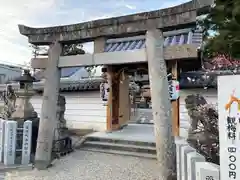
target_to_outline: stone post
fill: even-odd
[[[173,134],[172,131],[172,115],[170,97],[168,90],[168,85],[166,64],[164,58],[163,46],[164,42],[163,33],[157,29],[148,30],[146,34],[146,54],[148,62],[150,85],[152,100],[152,106],[153,114],[154,126],[156,141],[157,158],[160,166],[159,170],[161,175],[161,180],[170,180],[176,172],[176,152]]]
[[[184,165],[182,161],[184,160],[181,160],[185,158],[182,158],[182,147],[187,146],[188,146],[188,145],[187,141],[183,138],[179,137],[175,137],[176,151],[176,157],[177,173],[177,180],[183,180],[182,177],[182,169],[181,169]]]
[[[4,144],[4,165],[9,166],[9,165],[13,165],[15,164],[16,152],[16,144],[17,126],[17,122],[15,121],[6,121],[5,125]]]
[[[45,81],[42,106],[41,113],[38,136],[36,153],[35,160],[35,167],[38,169],[46,169],[50,165],[52,158],[51,156],[52,152],[52,147],[55,129],[57,125],[57,103],[59,91],[60,81],[60,70],[58,67],[59,58],[62,51],[61,45],[58,41],[54,41],[50,46],[48,54],[48,59],[45,77]]]
[[[196,152],[196,150],[190,146],[188,145],[184,146],[179,147],[181,148],[180,156],[181,160],[180,158],[181,164],[181,180],[187,180],[188,167],[187,164],[187,154],[191,152]]]

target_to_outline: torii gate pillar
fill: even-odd
[[[43,100],[42,104],[40,121],[38,135],[36,152],[35,159],[35,167],[40,170],[47,169],[50,164],[52,160],[52,148],[54,135],[54,131],[56,127],[57,121],[56,123],[57,111],[57,103],[60,85],[60,68],[58,68],[58,63],[60,55],[62,51],[62,46],[57,40],[51,44],[49,49],[48,56],[47,67],[45,73],[45,82],[43,96]]]

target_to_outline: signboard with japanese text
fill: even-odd
[[[28,121],[30,120],[24,122],[23,130],[23,134],[22,149],[22,159],[21,163],[24,165],[25,165],[29,164],[30,160],[31,150],[32,132],[32,121]]]
[[[109,91],[110,89],[108,83],[101,83],[100,88],[100,96],[104,105],[106,105],[107,104]]]
[[[6,121],[5,125],[5,129],[4,146],[4,165],[14,165],[15,161],[16,149],[16,140],[17,126],[17,122],[15,121]]]
[[[179,81],[174,80],[170,80],[172,81],[169,81],[169,86],[170,100],[177,100],[179,97],[180,87],[179,89],[180,85],[179,87]]]
[[[230,75],[226,76],[218,76],[218,103],[219,123],[219,127],[220,149],[220,180],[229,180],[240,179],[240,84],[239,86],[240,79],[240,75]]]

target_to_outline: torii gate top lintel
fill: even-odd
[[[76,24],[61,26],[50,27],[40,28],[36,28],[28,27],[23,25],[19,25],[19,30],[21,34],[27,36],[30,43],[37,45],[48,45],[53,42],[57,35],[60,42],[88,42],[93,40],[98,37],[125,37],[130,35],[138,35],[143,34],[150,28],[158,28],[160,29],[173,27],[195,23],[197,14],[208,8],[212,4],[210,0],[192,0],[192,1],[173,7],[168,8],[149,12],[145,12],[131,15],[117,17],[86,22]]]

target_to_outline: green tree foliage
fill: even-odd
[[[215,5],[212,7],[210,12],[203,20],[199,21],[199,25],[203,28],[204,32],[204,40],[205,44],[204,51],[204,55],[209,58],[213,57],[219,54],[222,54],[236,58],[240,58],[240,0],[215,0]],[[216,35],[212,36],[212,32],[216,33]]]
[[[72,44],[68,45],[70,44],[63,45],[63,51],[62,55],[65,56],[69,56],[76,55],[85,54],[85,51],[83,49],[83,45],[79,43],[80,44]]]

